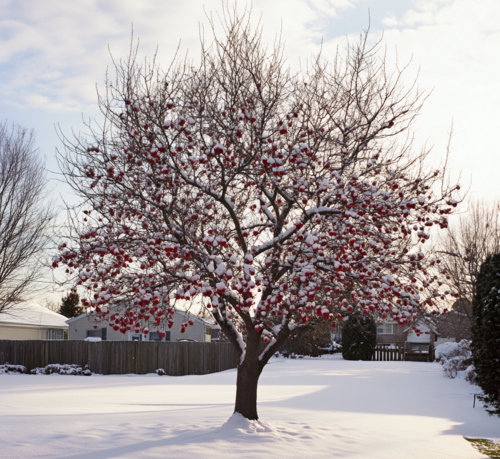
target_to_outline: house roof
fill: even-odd
[[[69,324],[82,318],[87,317],[87,313],[84,313],[77,316],[66,320],[66,324]]]
[[[189,317],[189,319],[203,323],[204,325],[213,327],[215,325],[214,323],[201,318],[187,311],[183,311],[178,309],[176,309],[176,313],[179,313],[184,315],[185,316]]]
[[[211,326],[213,328],[215,324],[208,321],[200,318],[186,311],[176,309],[175,312],[181,314],[185,316],[189,316],[189,319],[200,322],[207,326]],[[82,318],[87,317],[87,313],[84,313],[80,315],[66,320],[66,324],[69,324]]]
[[[421,326],[423,325],[428,327],[432,332],[437,333],[437,328],[435,322],[431,319],[420,318],[414,323],[407,327],[404,331],[411,331],[413,327],[417,326]]]
[[[0,325],[24,325],[33,327],[56,328],[67,329],[66,317],[34,302],[20,302],[13,304],[0,314]]]

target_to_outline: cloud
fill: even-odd
[[[483,197],[499,196],[496,176],[500,166],[498,156],[496,135],[500,97],[498,89],[498,76],[500,72],[500,54],[498,46],[500,42],[500,3],[494,0],[485,0],[480,3],[468,0],[443,1],[419,1],[416,8],[408,11],[401,20],[384,34],[384,42],[391,51],[396,47],[401,62],[413,59],[413,68],[420,67],[419,86],[434,91],[426,103],[416,127],[421,139],[424,135],[436,144],[435,153],[440,158],[445,150],[447,139],[446,134],[453,120],[455,135],[452,142],[452,154],[450,163],[456,177],[461,170],[466,183],[472,176],[473,194]]]
[[[382,19],[382,23],[387,26],[390,27],[394,27],[401,23],[399,21],[397,18],[394,14],[390,13],[389,15]]]
[[[188,2],[149,0],[138,1],[109,0],[105,1],[83,0],[72,2],[26,0],[22,2],[5,0],[0,3],[4,19],[0,21],[0,63],[2,70],[0,91],[5,101],[12,102],[19,94],[25,103],[37,105],[40,98],[26,96],[26,92],[32,93],[34,88],[39,96],[47,97],[70,110],[80,103],[85,104],[95,99],[95,82],[102,82],[105,69],[111,62],[108,46],[115,57],[124,57],[128,55],[132,25],[134,29],[134,36],[140,39],[141,55],[152,55],[159,44],[159,57],[161,62],[169,62],[182,38],[181,52],[190,51],[190,55],[196,58],[199,41],[199,22],[207,23],[205,14],[214,11],[220,11],[221,2],[213,0],[196,0]],[[278,33],[283,19],[283,33],[292,52],[311,42],[321,40],[321,25],[328,17],[337,17],[338,11],[353,6],[353,2],[345,0],[275,0],[271,1],[255,0],[254,13],[265,11],[264,19],[266,38],[271,39]]]

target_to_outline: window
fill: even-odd
[[[165,331],[166,335],[163,339],[159,337],[159,332],[150,332],[149,335],[149,341],[170,341],[170,331]]]
[[[86,330],[86,337],[97,337],[104,341],[107,339],[107,330],[104,326],[104,328],[96,329]]]
[[[86,337],[97,337],[101,338],[102,336],[101,330],[99,329],[96,330],[94,329],[90,330],[86,330]]]
[[[60,329],[47,329],[46,334],[46,339],[49,340],[60,340],[64,339],[64,331]]]
[[[214,340],[218,340],[220,336],[220,329],[211,328],[211,339]]]
[[[97,337],[102,339],[102,333],[101,329],[92,329],[90,330],[86,330],[86,337]]]
[[[394,334],[393,328],[393,324],[382,324],[377,326],[377,334]]]

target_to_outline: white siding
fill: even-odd
[[[94,330],[95,322],[89,320],[86,315],[78,319],[69,323],[68,339],[73,340],[84,340],[87,336],[87,330]],[[106,333],[107,335],[106,340],[113,341],[125,341],[128,339],[127,335],[123,335],[120,331],[115,331],[107,325],[110,323],[107,321],[103,321],[98,324],[100,329],[105,327],[107,329]]]
[[[195,320],[193,326],[188,326],[185,331],[185,333],[181,333],[180,328],[180,324],[182,320],[182,316],[183,315],[179,314],[179,320],[176,316],[176,321],[173,326],[171,330],[172,341],[176,341],[180,339],[193,339],[200,342],[204,342],[204,332],[205,328],[203,323],[196,321]]]
[[[430,343],[431,339],[431,332],[430,328],[426,325],[422,323],[417,323],[416,326],[420,331],[421,332],[420,336],[417,336],[416,332],[414,330],[410,330],[408,334],[407,341],[410,343]]]
[[[44,328],[27,327],[17,326],[0,326],[0,339],[13,340],[46,340],[46,329]]]

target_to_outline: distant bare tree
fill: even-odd
[[[37,281],[43,276],[44,266],[42,257],[49,242],[48,230],[55,216],[53,208],[47,201],[47,181],[43,160],[36,149],[34,132],[13,123],[2,121],[0,125],[0,313],[6,312],[14,302],[32,295],[36,289]]]
[[[451,338],[449,337],[455,338],[457,342],[461,341],[463,339],[472,339],[472,333],[471,327],[472,323],[472,306],[469,300],[464,298],[459,298],[453,305],[451,311],[437,318],[438,334],[440,337]]]
[[[472,316],[472,298],[475,293],[475,286],[480,267],[488,255],[500,252],[500,202],[488,204],[483,201],[470,201],[469,206],[469,212],[461,217],[456,225],[451,225],[449,230],[442,237],[440,241],[442,253],[442,261],[449,277],[448,284],[458,293],[459,298],[455,303],[450,314],[440,321],[445,321],[444,327],[447,333],[454,333],[467,338],[465,329],[469,330],[469,335]]]
[[[59,302],[53,299],[48,299],[46,298],[43,305],[46,308],[52,311],[57,312],[59,311],[61,306],[60,306]]]

